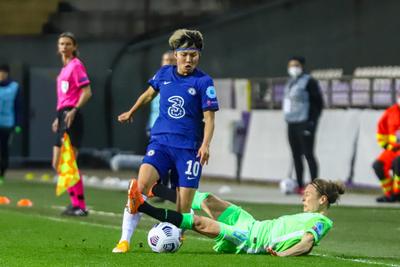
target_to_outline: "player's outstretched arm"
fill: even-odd
[[[198,152],[197,156],[200,157],[200,161],[201,165],[208,164],[209,154],[209,147],[213,136],[215,125],[215,112],[213,111],[206,111],[203,113],[204,117],[204,124],[205,122],[204,129],[204,136],[202,144],[198,151]]]
[[[284,251],[280,252],[276,252],[269,248],[267,248],[267,253],[268,251],[271,255],[284,257],[285,256],[297,256],[304,255],[310,253],[314,245],[314,237],[311,233],[307,233],[305,234],[304,234],[300,242],[295,245],[292,247]]]
[[[147,90],[142,94],[139,97],[129,111],[123,113],[118,116],[118,121],[122,123],[127,122],[132,122],[133,118],[133,115],[141,106],[146,104],[153,100],[155,96],[159,93],[155,90],[154,90],[152,86],[149,86]]]

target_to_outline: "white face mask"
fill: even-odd
[[[293,66],[288,68],[288,73],[292,78],[296,78],[297,77],[302,73],[302,69],[301,67]]]

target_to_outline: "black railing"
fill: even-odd
[[[323,95],[326,108],[367,108],[380,109],[385,108],[395,103],[397,94],[400,93],[400,77],[396,78],[390,77],[386,78],[382,77],[377,78],[369,77],[371,78],[363,77],[344,76],[340,78],[328,79],[318,79]],[[251,87],[251,109],[280,109],[283,97],[283,93],[287,78],[258,78],[256,79],[250,79]]]

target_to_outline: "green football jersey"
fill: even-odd
[[[254,223],[252,229],[250,230],[249,237],[246,243],[241,246],[241,250],[248,253],[266,253],[266,248],[270,247],[278,252],[284,251],[298,243],[299,243],[305,233],[310,232],[314,237],[314,244],[318,245],[320,241],[332,227],[333,223],[330,219],[323,215],[318,213],[301,213],[297,214],[283,216],[273,220],[257,221]]]

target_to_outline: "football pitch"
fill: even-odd
[[[91,212],[88,217],[74,218],[59,216],[62,209],[68,202],[68,197],[64,195],[58,199],[55,195],[55,185],[51,183],[26,181],[20,177],[11,177],[0,188],[0,196],[8,196],[12,204],[0,206],[0,266],[175,266],[348,266],[400,266],[400,208],[380,208],[332,207],[329,216],[334,222],[333,228],[309,256],[286,258],[280,258],[267,255],[241,255],[218,254],[212,250],[213,241],[192,232],[187,232],[184,243],[176,254],[157,254],[152,252],[147,244],[147,232],[156,221],[145,215],[133,237],[131,251],[126,254],[112,254],[111,251],[120,237],[120,228],[123,208],[125,201],[125,192],[90,188],[86,188],[86,195]],[[252,204],[235,202],[259,219],[271,219],[283,215],[301,212],[301,205]],[[20,208],[16,206],[17,199],[30,198],[35,205],[30,208]],[[171,204],[156,204],[155,205],[173,208]]]

